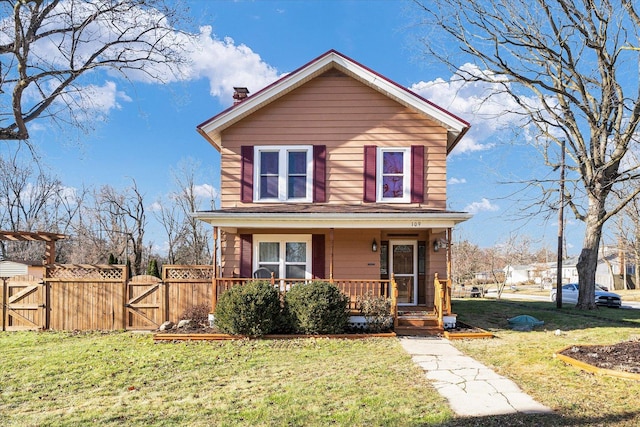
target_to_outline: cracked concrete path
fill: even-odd
[[[537,402],[523,391],[512,381],[500,375],[474,359],[465,355],[458,350],[447,340],[443,338],[425,337],[399,337],[401,345],[412,357],[413,361],[421,367],[438,392],[447,399],[453,411],[460,416],[485,416],[507,414],[520,412],[525,413],[552,413],[551,409]]]

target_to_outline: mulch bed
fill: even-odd
[[[445,338],[450,339],[463,339],[486,338],[493,338],[493,334],[487,331],[480,328],[469,325],[460,321],[456,321],[456,328],[449,328],[444,331]]]
[[[181,341],[204,340],[216,341],[225,340],[246,339],[251,337],[232,335],[221,333],[218,329],[201,325],[197,327],[185,328],[173,328],[163,331],[158,330],[154,331],[154,341]],[[397,336],[394,332],[383,332],[379,333],[363,332],[359,330],[354,330],[342,334],[324,335],[281,334],[272,334],[266,335],[260,338],[267,339],[285,339],[308,338],[329,338],[358,339],[378,337],[388,338]]]
[[[570,346],[558,353],[599,368],[626,372],[640,374],[640,340],[634,340],[611,345]]]

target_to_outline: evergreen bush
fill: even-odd
[[[335,285],[321,281],[315,281],[310,283],[293,286],[287,293],[285,297],[285,305],[289,322],[295,332],[307,334],[333,334],[342,333],[347,329],[349,317],[348,306],[348,297],[341,292]]]
[[[222,332],[237,335],[260,336],[276,331],[281,325],[281,308],[279,292],[267,281],[253,281],[241,286],[236,286],[224,292],[217,301],[215,312],[215,326]]]

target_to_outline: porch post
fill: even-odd
[[[218,265],[217,254],[217,246],[218,232],[218,228],[214,226],[213,229],[213,251],[212,258],[213,266],[212,285],[211,308],[211,312],[214,312],[217,304],[217,290],[218,292],[217,283],[217,274],[218,270],[217,265]]]
[[[450,280],[452,279],[451,275],[452,267],[452,243],[453,245],[452,238],[452,229],[448,227],[447,232],[447,237],[446,237],[448,242],[447,247],[447,264],[446,262],[447,279]]]
[[[391,273],[390,281],[391,287],[391,309],[394,325],[394,330],[398,327],[398,323],[397,298],[398,294],[397,284],[395,280],[395,274]]]
[[[330,234],[329,232],[330,240],[330,255],[329,259],[330,265],[329,278],[329,282],[332,283],[334,282],[334,229],[330,227]]]

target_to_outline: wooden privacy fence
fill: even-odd
[[[19,276],[1,280],[2,330],[46,329],[59,330],[155,330],[166,320],[177,322],[184,311],[190,307],[202,304],[210,305],[213,270],[212,266],[163,266],[162,279],[146,275],[129,278],[126,266],[112,265],[55,265],[46,266],[44,279],[39,279],[28,276]]]

